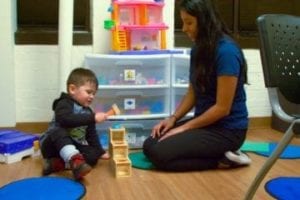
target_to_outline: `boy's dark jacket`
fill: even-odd
[[[96,131],[95,122],[95,114],[90,107],[86,107],[82,106],[77,102],[68,94],[63,92],[58,99],[54,100],[52,107],[55,114],[53,119],[48,130],[50,130],[56,127],[65,128],[67,129],[71,137],[77,142],[84,145],[100,146],[98,138]]]

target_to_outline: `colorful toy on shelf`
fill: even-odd
[[[105,20],[104,23],[104,28],[108,30],[111,30],[113,27],[114,29],[115,23],[113,20]]]
[[[106,20],[104,27],[112,31],[112,51],[155,50],[161,50],[166,49],[166,29],[168,28],[163,22],[162,10],[164,5],[163,1],[155,0],[113,0],[110,11],[112,19],[110,20]]]

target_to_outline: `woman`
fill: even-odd
[[[246,73],[247,69],[243,53],[239,47],[231,38],[228,30],[215,9],[213,3],[209,0],[182,0],[179,5],[180,7],[180,15],[183,22],[182,29],[194,43],[191,52],[189,84],[187,91],[173,115],[157,124],[153,129],[150,137],[145,140],[143,147],[144,153],[154,165],[157,169],[169,171],[181,171],[202,170],[218,168],[226,168],[242,166],[250,164],[251,160],[247,155],[238,150],[242,145],[245,139],[248,125],[248,114],[246,104],[246,97],[244,85],[247,81],[247,77]],[[179,121],[194,107],[195,107],[194,118]]]

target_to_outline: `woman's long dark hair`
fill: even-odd
[[[195,74],[194,74],[197,78],[199,84],[205,89],[208,83],[209,77],[213,70],[213,67],[215,63],[216,51],[219,40],[225,35],[231,36],[229,30],[221,18],[212,1],[210,0],[180,0],[179,5],[180,9],[186,12],[197,19],[197,27],[198,31],[195,40],[195,46],[196,44],[195,52],[197,59],[195,60],[197,68]],[[245,83],[247,82],[246,70],[247,70],[246,62],[244,60],[244,65],[242,70],[246,71],[243,78]]]

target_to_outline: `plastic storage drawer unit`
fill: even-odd
[[[141,148],[142,148],[143,143],[146,138],[150,136],[152,129],[159,121],[160,120],[127,120],[125,121],[107,121],[98,125],[97,126],[97,134],[98,132],[99,139],[103,147],[106,149],[108,148],[109,140],[109,128],[118,127],[116,128],[124,127],[126,131],[126,135],[125,137],[130,149]]]
[[[168,87],[170,83],[169,77],[170,71],[170,55],[149,55],[145,56],[141,55],[130,55],[122,56],[118,55],[88,54],[85,60],[87,67],[94,71],[97,76],[99,82],[99,86],[105,88],[112,86],[139,86],[143,85],[148,87],[152,85],[155,86]]]

